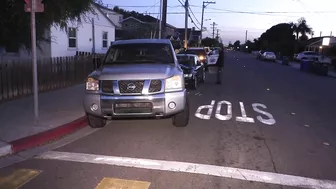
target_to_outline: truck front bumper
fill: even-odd
[[[88,114],[100,117],[111,119],[114,117],[164,117],[173,115],[178,113],[184,110],[187,96],[186,89],[181,91],[160,93],[161,94],[143,95],[114,95],[107,95],[95,93],[91,93],[87,92],[84,97],[84,111]],[[145,107],[141,106],[145,104],[147,105]]]

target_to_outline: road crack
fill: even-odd
[[[267,142],[263,132],[260,126],[259,125],[259,129],[263,139],[265,145],[267,149],[270,156],[270,157],[274,171],[277,173],[278,173],[274,160],[273,155],[269,146]]]

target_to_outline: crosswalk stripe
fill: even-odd
[[[336,181],[328,180],[323,180],[298,176],[269,172],[258,171],[239,168],[218,166],[212,165],[182,162],[135,158],[111,156],[67,152],[50,151],[40,154],[34,158],[38,159],[59,160],[66,161],[88,163],[128,167],[137,168],[184,173],[189,173],[214,176],[225,178],[236,179],[247,181],[251,181],[263,183],[297,187],[312,188],[336,189]]]
[[[43,171],[31,169],[16,169],[18,170],[14,170],[10,175],[6,176],[0,177],[0,189],[17,189],[27,183],[41,173]]]
[[[150,185],[150,182],[141,181],[131,180],[127,180],[115,178],[104,178],[97,186],[95,189],[148,189]]]

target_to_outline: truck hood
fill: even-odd
[[[99,80],[135,80],[156,79],[164,79],[169,77],[173,74],[175,70],[173,69],[177,69],[175,65],[160,64],[156,64],[153,63],[149,64],[136,64],[114,65],[106,65],[99,69],[96,73]]]

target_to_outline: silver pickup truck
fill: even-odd
[[[183,71],[179,65],[171,42],[167,39],[134,39],[132,40],[121,40],[113,43],[107,53],[99,68],[89,75],[87,79],[84,100],[84,109],[88,118],[89,124],[92,128],[96,128],[105,127],[107,119],[120,118],[141,117],[145,118],[154,117],[172,117],[172,124],[177,127],[183,127],[188,125],[189,121],[189,104],[187,98],[187,93],[185,87]]]

